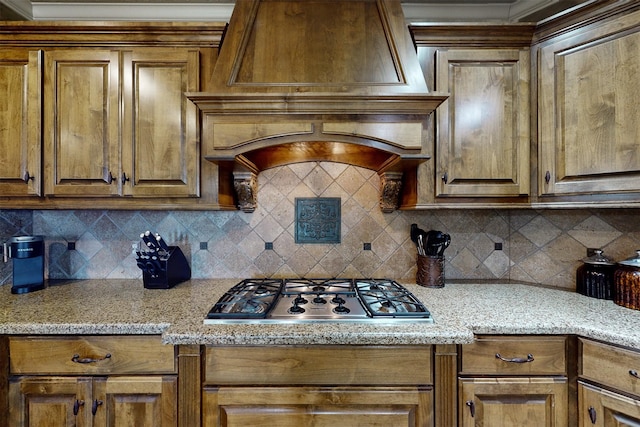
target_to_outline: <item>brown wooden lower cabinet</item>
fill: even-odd
[[[166,427],[176,426],[177,376],[122,377],[106,378],[78,377],[18,377],[11,380],[9,388],[10,426],[27,426],[31,427],[56,426],[98,427],[103,426],[143,426]]]
[[[262,427],[336,426],[387,426],[408,427],[432,425],[431,421],[432,391],[431,387],[334,387],[205,387],[203,401],[203,414],[204,426],[245,427],[245,426]]]
[[[516,426],[521,427],[566,426],[568,421],[567,392],[567,378],[528,378],[487,378],[465,379],[460,380],[460,426]]]
[[[573,425],[570,416],[570,406],[575,404],[575,399],[570,399],[569,394],[568,337],[562,336],[478,336],[473,344],[461,345],[461,359],[459,377],[459,392],[458,409],[460,426],[483,426],[556,427]]]
[[[209,347],[205,349],[202,413],[203,426],[297,427],[311,425],[318,427],[343,425],[365,427],[369,426],[428,427],[434,425],[433,402],[432,346],[295,346],[241,347]]]
[[[8,427],[50,427],[65,426],[88,427],[122,427],[126,426],[147,427],[174,427],[178,425],[178,375],[175,365],[174,347],[163,345],[159,336],[70,336],[56,337],[29,336],[25,337],[8,337],[9,362],[8,367]]]
[[[640,426],[640,400],[631,398],[615,392],[580,382],[578,385],[580,408],[579,409],[579,425],[582,427],[597,426],[614,427],[621,427],[623,426],[634,427]]]

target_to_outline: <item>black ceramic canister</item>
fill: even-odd
[[[581,294],[595,298],[613,300],[615,295],[614,282],[615,263],[605,256],[604,257],[603,250],[599,249],[594,251],[593,255],[584,259],[582,265],[577,269],[576,278],[576,291]]]

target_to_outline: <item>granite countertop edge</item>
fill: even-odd
[[[640,350],[640,312],[618,306],[611,301],[590,298],[570,291],[526,284],[500,283],[448,283],[441,289],[424,288],[407,282],[405,286],[421,300],[432,313],[435,323],[367,324],[286,324],[266,325],[236,324],[204,325],[203,320],[208,310],[222,294],[239,280],[213,279],[190,280],[170,289],[144,289],[140,280],[130,279],[111,280],[76,280],[49,284],[44,290],[24,295],[12,295],[9,286],[0,286],[0,335],[160,335],[164,344],[249,345],[398,345],[453,344],[472,343],[476,334],[576,335],[600,340]]]

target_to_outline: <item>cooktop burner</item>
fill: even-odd
[[[360,322],[391,322],[404,321],[433,323],[433,319],[424,305],[408,290],[393,280],[385,279],[244,279],[224,294],[208,313],[205,324],[230,323],[307,323],[333,321]]]

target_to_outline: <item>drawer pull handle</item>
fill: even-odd
[[[96,398],[93,402],[92,407],[92,415],[96,415],[99,406],[101,406],[104,402],[101,400],[97,400]]]
[[[473,401],[470,400],[465,402],[466,406],[468,406],[470,411],[470,414],[472,418],[475,417],[475,405]]]
[[[594,407],[590,406],[588,409],[589,417],[592,424],[596,424],[597,414],[596,416],[596,411]]]
[[[500,355],[500,353],[496,353],[495,356],[496,358],[509,363],[529,363],[534,361],[534,358],[532,354],[528,354],[526,358],[517,358],[519,357],[513,358],[505,358]]]
[[[85,401],[76,399],[73,408],[73,412],[74,416],[77,416],[80,408],[82,406],[84,406]]]
[[[629,370],[629,375],[633,376],[635,378],[640,379],[640,376],[636,370]]]
[[[77,363],[86,364],[98,362],[111,358],[111,354],[109,353],[102,358],[81,358],[79,354],[74,354],[71,359],[72,362]]]

